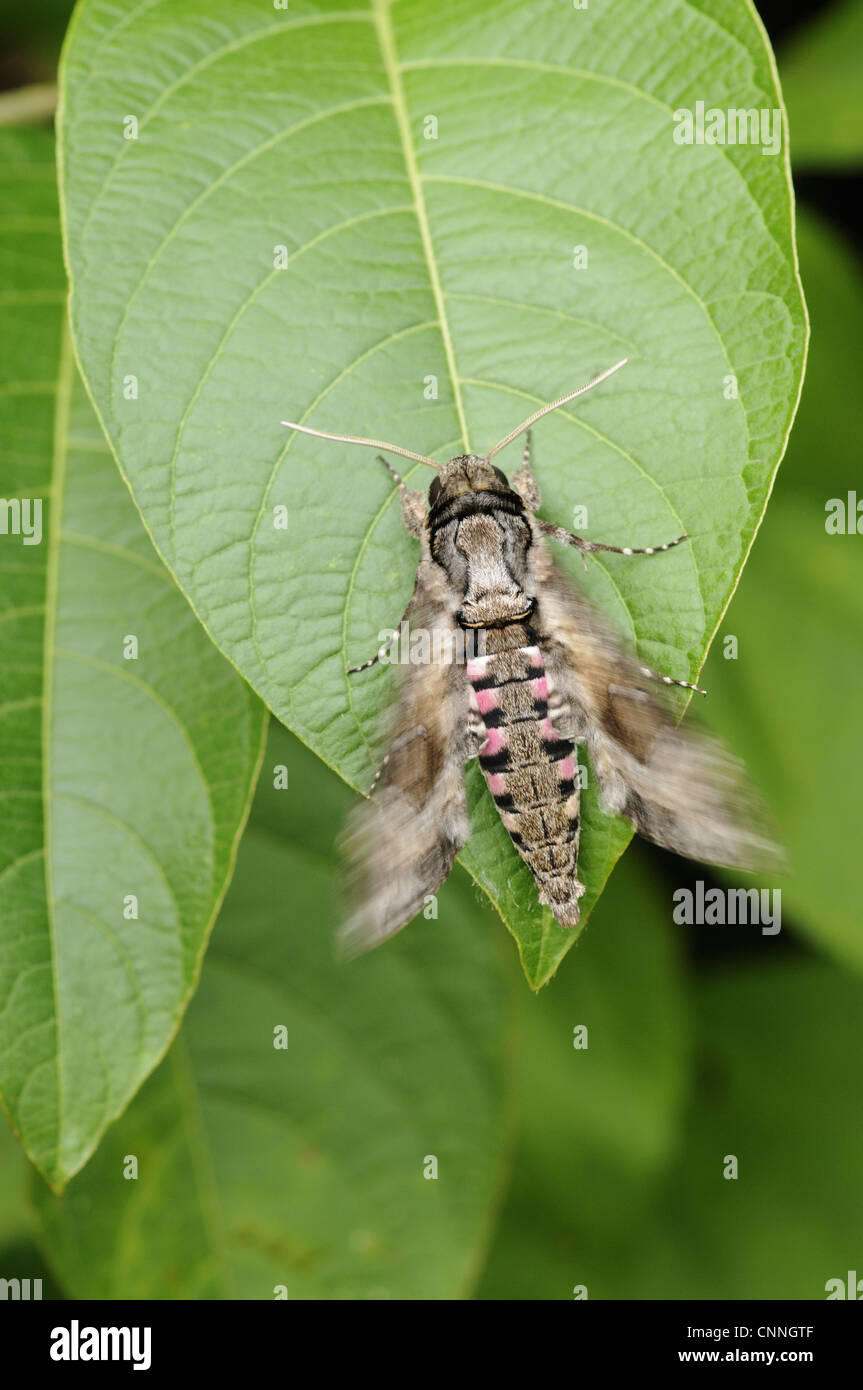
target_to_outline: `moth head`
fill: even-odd
[[[532,535],[520,495],[511,487],[505,474],[485,457],[467,454],[450,459],[429,489],[429,511],[427,521],[432,559],[444,569],[451,585],[461,600],[454,617],[462,628],[495,628],[529,620],[536,603],[530,592],[532,581],[529,557]]]
[[[443,467],[439,475],[432,480],[428,494],[430,509],[439,508],[459,496],[467,493],[486,492],[511,496],[515,495],[505,474],[485,458],[474,455],[461,455],[450,459]]]

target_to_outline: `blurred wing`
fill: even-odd
[[[469,691],[464,664],[431,660],[402,668],[402,685],[395,713],[392,742],[372,797],[355,809],[348,821],[342,847],[347,861],[346,889],[350,912],[339,933],[340,951],[349,956],[360,954],[395,934],[423,908],[427,895],[434,894],[449,873],[455,856],[470,833],[462,764],[477,751],[476,736],[471,734]],[[420,567],[410,612],[412,633],[423,628],[430,636],[431,657],[435,650],[434,632],[455,633],[455,624],[439,580],[425,562]]]
[[[782,854],[764,831],[762,816],[746,783],[742,765],[716,740],[703,732],[679,727],[617,637],[578,593],[545,551],[537,565],[541,577],[539,619],[548,640],[547,670],[551,686],[568,712],[571,728],[559,730],[585,740],[606,807],[629,818],[642,836],[677,853],[709,863],[752,870],[778,866]]]

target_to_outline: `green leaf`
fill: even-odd
[[[848,496],[859,484],[859,326],[863,312],[863,277],[858,262],[837,234],[808,215],[800,218],[801,261],[811,308],[813,344],[798,420],[758,547],[727,616],[703,680],[711,694],[705,710],[718,731],[746,758],[769,799],[791,859],[791,875],[774,881],[781,890],[784,915],[852,967],[863,967],[858,888],[847,866],[856,860],[859,817],[857,778],[849,771],[863,765],[863,747],[858,694],[863,682],[863,601],[860,583],[859,534],[827,534],[831,498],[842,502],[848,522]],[[724,660],[725,636],[737,638],[737,657]]]
[[[786,964],[776,969],[727,970],[702,985],[697,1002],[701,1037],[700,1084],[692,1102],[677,1164],[669,1173],[651,1218],[613,1261],[598,1242],[587,1260],[591,1297],[626,1299],[825,1299],[828,1279],[847,1280],[849,1270],[859,1269],[863,1227],[859,1197],[859,1127],[851,1098],[860,1094],[863,1077],[859,1040],[863,984],[824,962]],[[738,1178],[724,1178],[727,1154],[738,1158]]]
[[[21,1280],[19,1292],[23,1298],[56,1298],[63,1297],[46,1267],[44,1257],[35,1244],[32,1213],[28,1199],[30,1169],[24,1154],[13,1133],[0,1113],[0,1280]],[[4,1299],[15,1297],[11,1290],[3,1294]]]
[[[863,969],[863,933],[860,925],[859,888],[849,868],[858,852],[859,782],[853,771],[863,762],[859,693],[863,679],[863,595],[860,584],[859,537],[824,534],[823,501],[777,498],[746,582],[729,612],[722,634],[737,637],[737,659],[723,660],[719,643],[705,677],[711,696],[710,719],[719,732],[738,747],[769,799],[792,866],[789,877],[770,880],[781,890],[784,915],[848,964]]]
[[[519,1107],[512,1183],[480,1286],[479,1297],[491,1299],[568,1298],[583,1279],[582,1250],[595,1242],[616,1248],[645,1220],[658,1183],[677,1149],[689,1074],[690,1028],[686,996],[678,959],[679,944],[670,931],[670,897],[641,850],[635,847],[616,871],[583,939],[548,990],[535,999],[522,995],[520,1002]]]
[[[450,1299],[465,1295],[483,1253],[493,1204],[499,1191],[506,1138],[503,1045],[508,998],[495,924],[459,871],[441,893],[438,920],[421,921],[387,950],[346,967],[333,960],[334,901],[327,824],[346,809],[350,794],[300,744],[274,728],[252,818],[181,1037],[167,1059],[61,1200],[40,1186],[39,1205],[48,1252],[74,1297],[271,1299],[282,1284],[292,1299]],[[288,768],[289,788],[275,791],[272,768]],[[126,1177],[130,1154],[139,1160],[137,1181]],[[437,1159],[437,1179],[423,1177],[431,1156]],[[287,1029],[287,1048],[274,1046],[278,1028]]]
[[[9,444],[0,481],[10,532],[24,500],[42,503],[41,544],[28,544],[23,533],[0,535],[0,636],[2,779],[0,790],[0,1086],[12,1123],[30,1157],[58,1189],[78,1169],[166,1050],[196,981],[203,950],[230,873],[262,749],[265,714],[246,686],[207,640],[144,533],[77,376],[63,330],[65,297],[54,180],[53,141],[48,131],[0,133],[0,179],[11,214],[0,225],[0,310],[4,348],[0,368],[0,430]],[[137,659],[125,659],[132,635],[138,640]]]
[[[609,555],[578,580],[654,666],[677,678],[697,672],[754,537],[793,416],[805,356],[805,313],[795,267],[788,162],[757,146],[676,144],[674,113],[705,99],[721,108],[779,108],[773,58],[750,4],[664,0],[567,10],[549,0],[509,0],[489,16],[479,0],[450,0],[431,11],[418,0],[338,12],[307,1],[281,13],[249,0],[212,0],[205,21],[193,0],[142,9],[130,0],[83,0],[72,24],[62,72],[62,183],[76,345],[99,413],[152,536],[211,635],[281,719],[355,787],[366,788],[381,757],[382,713],[391,695],[391,670],[347,677],[398,621],[410,593],[417,549],[401,527],[392,484],[370,453],[282,431],[279,418],[381,438],[439,457],[489,447],[534,408],[629,354],[625,372],[535,431],[535,462],[549,519],[572,526],[574,505],[588,507],[590,537],[638,546],[690,533],[692,543],[651,561]],[[486,806],[464,860],[516,934],[530,983],[544,983],[575,938],[538,909],[534,885]],[[594,902],[630,832],[602,817],[590,787],[584,812],[583,855]],[[274,525],[277,507],[290,507],[289,530]],[[413,486],[425,484],[419,467],[406,470]]]
[[[859,0],[847,0],[840,4],[834,4],[798,31],[782,51],[780,63],[783,90],[788,109],[795,169],[809,168],[854,169],[863,162],[863,94],[860,77],[863,60],[863,3]]]
[[[11,87],[28,82],[53,80],[62,39],[74,6],[74,0],[40,0],[38,5],[21,5],[18,0],[0,0],[0,32],[2,36],[4,52],[4,87]],[[3,92],[0,96],[0,111],[11,93]]]
[[[19,1144],[4,1118],[0,1115],[0,1253],[8,1246],[15,1247],[29,1240],[31,1233],[25,1201],[28,1166]],[[0,1264],[3,1273],[0,1277],[10,1277],[10,1272],[7,1266]],[[27,1277],[26,1271],[20,1270],[17,1277]]]
[[[688,981],[694,1035],[688,1100],[681,1106],[679,1056],[667,1048],[669,1040],[681,1045],[680,1005],[645,959],[636,963],[626,984],[625,949],[617,950],[619,1019],[591,1032],[589,1050],[550,1065],[552,1041],[560,1045],[564,1019],[548,1009],[554,1027],[530,1026],[525,1047],[525,1073],[530,1083],[541,1068],[540,1095],[522,1109],[513,1182],[478,1294],[489,1299],[568,1300],[577,1286],[586,1286],[589,1299],[823,1299],[826,1282],[860,1268],[859,1129],[852,1101],[863,1085],[859,1030],[863,983],[827,962],[782,959],[773,965],[728,966]],[[634,874],[629,859],[618,870],[577,954],[579,969],[590,960],[589,952],[618,928],[619,948],[637,946],[640,903],[647,923],[668,921],[668,911],[646,873]],[[534,1010],[551,1004],[561,985],[577,992],[566,965],[554,985],[535,1002]],[[588,1068],[597,1087],[608,1085],[603,1109],[580,1105],[589,1089]],[[593,997],[588,987],[568,1016],[581,1022],[591,1016]],[[728,1154],[738,1159],[738,1179],[723,1177]],[[606,963],[596,983],[607,988],[613,963]],[[672,1005],[662,1040],[664,1010]],[[644,989],[635,977],[644,966]]]
[[[776,496],[780,501],[793,493],[811,504],[823,529],[827,499],[854,489],[860,480],[858,454],[860,325],[863,320],[863,265],[857,252],[834,227],[803,206],[798,209],[797,232],[801,271],[805,281],[813,336],[807,361],[806,380],[788,449],[777,484]]]

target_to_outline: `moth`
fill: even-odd
[[[670,706],[652,691],[662,685],[699,689],[643,666],[551,557],[548,541],[574,547],[583,557],[599,551],[654,556],[688,540],[687,535],[643,549],[589,541],[537,517],[542,498],[530,464],[531,429],[538,419],[600,384],[625,364],[625,358],[584,385],[535,412],[485,454],[453,456],[446,464],[378,440],[332,434],[284,421],[287,427],[328,439],[364,445],[426,464],[436,472],[427,494],[411,490],[382,455],[400,493],[402,521],[421,548],[413,592],[400,624],[429,634],[428,660],[403,666],[389,749],[367,800],[354,811],[345,834],[350,909],[339,934],[342,951],[352,956],[381,943],[409,922],[444,881],[469,832],[464,765],[476,757],[512,843],[534,876],[540,898],[563,928],[577,925],[584,886],[578,879],[579,817],[578,745],[584,745],[606,809],[627,817],[642,836],[677,853],[714,864],[751,870],[775,861],[777,850],[760,826],[738,762],[707,734],[679,727]],[[491,460],[522,433],[527,435],[522,463],[511,482]],[[357,675],[385,657],[392,638],[350,675]]]

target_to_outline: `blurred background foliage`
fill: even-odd
[[[62,1200],[34,1181],[8,1127],[0,1124],[0,1273],[46,1278],[46,1296],[254,1297],[288,1265],[297,1297],[569,1299],[584,1287],[591,1298],[816,1298],[863,1259],[863,1211],[860,1207],[863,953],[856,871],[863,763],[863,591],[859,536],[826,534],[826,503],[856,489],[859,467],[863,289],[856,205],[863,159],[863,3],[790,5],[766,0],[758,7],[776,48],[787,101],[798,198],[800,262],[813,330],[801,408],[761,531],[705,669],[707,718],[749,762],[791,851],[794,875],[782,881],[782,934],[763,937],[755,927],[676,927],[670,915],[674,888],[718,881],[713,872],[635,844],[618,866],[585,934],[548,988],[530,996],[488,910],[456,874],[437,923],[419,923],[346,986],[335,981],[308,919],[330,914],[330,840],[347,794],[333,776],[280,731],[263,766],[285,761],[305,787],[303,818],[284,812],[264,780],[198,993],[178,1044]],[[247,1052],[268,969],[289,1013],[314,1012],[317,1066],[305,1085],[253,1070]],[[71,4],[57,0],[30,7],[2,0],[0,83],[6,90],[50,80]],[[458,1168],[462,1190],[443,1199],[439,1184],[401,1184],[389,1159],[420,1144]],[[465,1038],[445,1026],[448,1011],[471,1014],[455,993],[463,970],[496,979]],[[285,930],[282,958],[262,960],[258,923],[274,903],[272,884]],[[117,1193],[117,1167],[130,1150],[148,1160],[150,1180]],[[438,1020],[425,1051],[410,1041],[417,1009]],[[235,1142],[239,1124],[255,1126],[254,1153]],[[210,1141],[205,1180],[195,1176],[204,1132]],[[352,1231],[340,1263],[331,1254],[348,1224]],[[722,1177],[729,1154],[739,1161],[737,1181]],[[338,1030],[349,1017],[354,1042],[346,1049]],[[236,1101],[256,1089],[254,1117]],[[725,659],[726,636],[737,637],[737,659]],[[350,1225],[371,1212],[373,1229]],[[273,1116],[290,1114],[284,1134]]]

